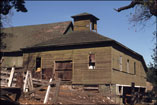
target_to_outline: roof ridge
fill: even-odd
[[[62,36],[52,39],[48,40],[45,42],[39,43],[31,47],[40,46],[47,46],[51,45],[50,46],[58,43],[58,44],[63,44],[63,42],[66,46],[69,42],[69,44],[76,43],[78,43],[78,39],[79,41],[80,39],[79,43],[84,43],[95,42],[106,41],[113,40],[113,39],[106,37],[95,32],[91,31],[75,31],[68,33]],[[90,36],[91,34],[91,38],[90,40]],[[94,35],[94,39],[92,38]],[[88,39],[89,37],[89,41]],[[57,42],[59,41],[59,43]],[[79,39],[78,38],[79,36]]]
[[[44,25],[55,24],[65,23],[68,22],[66,23],[70,22],[69,23],[73,21],[68,20],[70,21],[57,22],[51,23],[39,24],[30,25],[18,26],[13,27],[15,26],[11,27],[2,28],[2,29],[6,29],[17,28],[29,27],[34,26]]]

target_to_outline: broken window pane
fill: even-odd
[[[129,58],[127,61],[127,71],[129,74]]]
[[[122,56],[120,56],[119,61],[120,71],[122,71]]]
[[[134,74],[136,74],[136,62],[134,62]]]
[[[95,54],[90,54],[89,57],[89,69],[95,69]]]
[[[41,57],[37,57],[36,60],[36,70],[41,71],[40,68],[41,70]]]

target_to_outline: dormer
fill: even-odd
[[[87,13],[82,13],[77,15],[71,16],[74,20],[74,31],[83,31],[88,30],[97,32],[97,20],[100,20],[98,18],[91,14]]]

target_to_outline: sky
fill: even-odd
[[[146,64],[148,64],[152,61],[151,56],[153,52],[152,49],[156,46],[154,45],[155,41],[155,38],[153,41],[153,35],[152,33],[156,30],[155,17],[152,18],[147,24],[144,28],[140,28],[143,26],[137,25],[134,27],[132,23],[129,22],[129,15],[136,9],[131,9],[123,11],[119,13],[114,10],[114,8],[118,8],[122,6],[128,5],[131,1],[26,1],[25,5],[28,10],[28,12],[24,13],[21,12],[17,12],[13,9],[9,15],[8,17],[10,21],[8,22],[10,23],[5,26],[8,27],[12,27],[30,25],[45,24],[58,22],[69,21],[73,21],[72,17],[71,16],[85,12],[87,12],[94,15],[100,19],[97,23],[98,33],[105,36],[113,39],[121,43],[136,52],[140,54],[144,57]]]

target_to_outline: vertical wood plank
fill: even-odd
[[[12,83],[15,70],[15,67],[12,67],[9,79],[8,86],[9,87],[11,87]]]
[[[30,85],[31,85],[30,89],[33,90],[34,89],[33,86],[32,75],[30,71],[29,70],[30,80]]]
[[[51,78],[55,79],[55,74],[56,64],[54,60],[54,64],[53,73],[53,77]]]
[[[24,82],[23,91],[24,92],[26,92],[27,83],[29,74],[29,72],[27,71]]]
[[[48,86],[45,97],[44,102],[44,104],[46,104],[48,100],[51,87],[51,84],[49,85]],[[52,78],[51,77],[49,82],[51,83],[52,82]]]
[[[60,88],[60,84],[61,80],[60,77],[56,83],[56,90],[54,94],[53,104],[57,104],[59,94]]]

